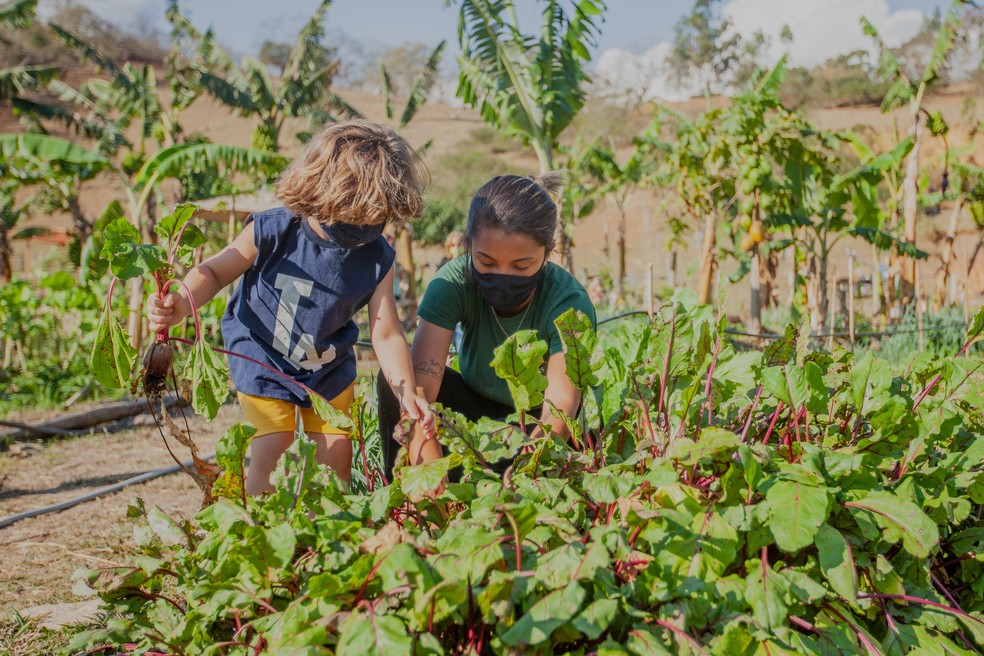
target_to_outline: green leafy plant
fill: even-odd
[[[430,464],[398,470],[394,483],[363,494],[346,494],[330,471],[315,464],[313,444],[297,439],[278,466],[272,495],[221,499],[185,524],[138,503],[131,509],[141,553],[134,566],[79,572],[78,589],[99,592],[108,616],[104,627],[76,636],[72,649],[126,642],[175,654],[201,653],[459,653],[754,654],[905,653],[918,650],[970,655],[984,649],[984,537],[978,525],[984,509],[984,375],[984,362],[966,353],[984,332],[984,310],[976,317],[958,355],[943,361],[924,356],[904,365],[846,352],[811,352],[795,326],[766,353],[738,352],[723,338],[709,308],[696,305],[692,295],[678,294],[653,322],[625,328],[598,359],[594,333],[576,315],[567,318],[584,347],[568,368],[585,385],[599,381],[603,399],[583,408],[590,421],[583,445],[552,436],[535,443],[515,426],[442,412],[441,437],[449,455]],[[233,479],[241,472],[244,432],[234,428],[220,447]],[[440,486],[450,466],[462,467],[460,481]],[[505,457],[514,459],[503,477],[491,466]]]

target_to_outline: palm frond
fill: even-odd
[[[163,149],[147,160],[136,176],[135,181],[139,188],[155,180],[178,177],[196,163],[208,163],[215,166],[221,166],[229,170],[252,176],[272,177],[286,167],[287,159],[280,155],[263,150],[208,143],[183,143]]]
[[[203,87],[212,97],[241,115],[247,116],[258,112],[259,108],[253,100],[250,90],[239,86],[210,72],[199,70],[199,78]]]
[[[242,71],[248,83],[254,104],[262,110],[268,110],[278,105],[277,90],[273,80],[264,64],[253,57],[242,57]],[[283,83],[281,93],[289,84]]]
[[[68,45],[80,53],[83,59],[95,63],[100,70],[108,72],[115,79],[119,80],[124,84],[128,81],[119,66],[95,47],[58,25],[52,23],[48,25],[54,33]]]
[[[0,157],[7,159],[25,158],[53,166],[68,166],[96,171],[106,168],[111,164],[103,155],[67,140],[46,135],[29,133],[8,133],[0,135]]]
[[[921,84],[930,85],[940,77],[946,66],[948,57],[951,52],[956,41],[957,31],[960,25],[960,21],[957,11],[961,4],[960,0],[955,0],[939,28],[934,46],[922,75]]]
[[[387,121],[392,121],[394,113],[391,96],[392,84],[392,79],[381,59],[378,64],[381,87],[381,93],[384,107],[384,111]]]
[[[416,77],[411,87],[407,101],[398,126],[402,127],[409,123],[420,109],[426,103],[427,98],[436,82],[441,59],[447,42],[442,40],[430,54],[422,69]],[[392,120],[392,107],[387,108],[387,118]]]
[[[331,4],[331,0],[322,0],[312,16],[299,33],[288,59],[282,75],[283,80],[292,79],[303,76],[305,72],[312,72],[321,66],[317,58],[324,33],[324,24],[327,10]]]
[[[30,25],[34,21],[37,3],[37,0],[15,0],[14,2],[0,7],[0,25],[15,29],[21,29]]]
[[[12,235],[11,239],[23,240],[35,237],[47,235],[51,233],[50,229],[42,227],[28,227],[20,230]]]
[[[0,69],[0,101],[9,100],[20,96],[29,91],[33,91],[46,85],[58,75],[60,70],[56,67],[40,66],[20,66]]]

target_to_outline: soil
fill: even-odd
[[[72,591],[71,575],[77,568],[109,566],[126,562],[135,549],[130,525],[126,519],[126,507],[137,497],[177,517],[190,518],[201,508],[202,495],[191,477],[179,472],[131,487],[63,511],[23,520],[0,530],[0,621],[10,619],[11,612],[42,604],[81,601]],[[0,454],[0,518],[71,499],[145,472],[164,468],[174,464],[155,425],[109,435],[97,435],[39,443],[39,448],[22,447]],[[216,441],[230,425],[240,420],[238,406],[225,405],[211,424],[197,416],[189,416],[190,431],[202,455],[213,454]],[[169,440],[172,449],[182,461],[191,459],[187,449]],[[21,421],[33,419],[29,416],[22,416]]]

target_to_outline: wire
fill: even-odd
[[[912,334],[920,332],[920,329],[906,329],[891,331],[856,331],[852,334],[856,337],[866,337],[889,336],[900,334]],[[733,335],[763,339],[778,339],[784,336],[774,333],[753,333],[732,329],[724,329],[724,333]],[[648,315],[648,311],[640,310],[632,310],[597,321],[598,326],[628,317],[642,315]],[[961,321],[923,328],[922,332],[927,333],[935,332],[957,328],[965,328],[967,324]],[[834,337],[850,337],[851,333],[847,331],[836,332],[810,335],[811,338],[820,339]]]
[[[0,528],[4,528],[22,520],[67,509],[77,505],[117,491],[131,485],[152,480],[156,478],[180,471],[183,466],[176,464],[169,467],[144,473],[130,478],[115,484],[101,488],[85,495],[40,508],[15,514],[0,519]],[[190,468],[194,465],[194,461],[188,461],[182,465]],[[215,454],[205,456],[204,460],[214,460]]]

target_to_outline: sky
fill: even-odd
[[[770,63],[787,51],[792,65],[813,66],[842,53],[860,48],[871,49],[871,40],[861,34],[860,16],[869,18],[889,45],[899,45],[916,32],[925,17],[938,8],[945,12],[951,3],[947,0],[720,0],[719,7],[738,32],[749,35],[761,29],[773,42],[764,59]],[[651,71],[667,54],[676,23],[692,9],[694,0],[610,0],[595,55],[595,74],[617,79],[621,85],[638,86],[637,78],[652,79]],[[442,39],[448,39],[451,53],[457,50],[457,7],[445,8],[445,0],[335,0],[327,13],[328,36],[339,35],[363,45],[368,52],[380,52],[387,47],[413,42],[435,45]],[[198,27],[212,27],[222,45],[236,54],[255,54],[265,40],[291,42],[318,5],[317,0],[182,0],[180,5]],[[163,17],[165,0],[76,0],[106,19],[124,25],[138,21],[166,26]],[[536,0],[515,0],[521,27],[533,33],[539,24]],[[652,93],[668,99],[675,95],[664,80],[654,80]],[[790,26],[794,39],[791,45],[782,45],[778,36],[784,24]],[[59,0],[39,0],[39,11],[44,17]],[[445,57],[447,67],[454,58]]]
[[[945,10],[949,5],[948,0],[722,0],[721,6],[740,29],[757,26],[768,29],[788,23],[797,38],[823,42],[810,44],[812,49],[837,50],[837,33],[827,27],[856,25],[858,16],[865,14],[893,30],[907,30],[918,26],[921,17],[939,7]],[[444,7],[444,0],[335,0],[328,12],[328,27],[373,46],[384,46],[416,41],[434,45],[441,39],[456,40],[457,9]],[[183,0],[181,4],[199,27],[211,25],[224,45],[238,52],[255,52],[265,39],[291,41],[318,4],[317,0]],[[601,52],[614,48],[640,53],[661,42],[672,40],[674,24],[693,7],[693,0],[609,0],[598,48]],[[108,20],[124,24],[141,17],[163,23],[164,0],[79,0],[83,4]],[[521,24],[525,22],[536,29],[536,0],[516,0]],[[42,13],[56,4],[58,0],[40,0]]]

